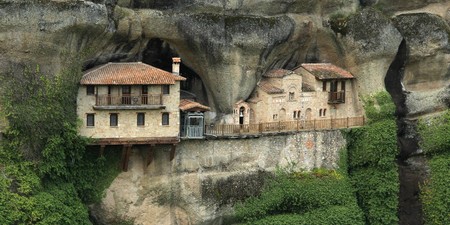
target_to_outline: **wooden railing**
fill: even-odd
[[[310,120],[306,121],[302,120],[273,122],[254,124],[245,124],[241,125],[231,124],[205,125],[205,135],[222,136],[230,136],[248,134],[278,133],[287,132],[303,131],[318,130],[326,130],[335,129],[356,127],[363,126],[365,122],[364,117],[354,117],[350,118],[329,119],[315,120]]]
[[[329,103],[345,103],[345,93],[344,91],[340,91],[338,92],[329,92],[328,104]]]
[[[156,95],[123,95],[119,96],[105,95],[97,95],[96,98],[96,104],[97,106],[118,105],[162,105],[163,103],[162,97],[161,93]]]

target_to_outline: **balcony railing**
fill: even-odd
[[[364,126],[365,122],[365,117],[348,117],[346,118],[338,118],[315,120],[302,120],[288,121],[272,122],[253,124],[244,124],[240,125],[234,124],[227,124],[205,125],[205,134],[215,136],[225,136],[248,135],[271,134],[275,133],[292,132],[308,131],[321,130],[327,130],[347,128],[357,127]]]
[[[345,103],[345,91],[340,91],[338,92],[329,92],[328,103],[330,104],[334,104]]]
[[[144,105],[163,105],[162,95],[160,94],[156,94],[158,95],[123,95],[119,96],[103,95],[97,95],[96,98],[96,106],[116,106],[137,105],[135,106]]]

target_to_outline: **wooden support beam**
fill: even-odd
[[[146,161],[145,166],[148,167],[151,163],[153,160],[154,156],[153,147],[156,145],[149,145],[148,152],[146,159]]]
[[[122,151],[122,169],[125,173],[126,172],[128,171],[128,165],[129,159],[131,152],[132,145],[124,145]]]
[[[100,146],[99,157],[102,157],[104,153],[105,147],[107,146],[104,145],[102,145]]]
[[[176,145],[174,145],[176,144],[172,145],[170,153],[170,160],[171,162],[174,158],[175,157]]]

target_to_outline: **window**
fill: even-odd
[[[343,81],[341,81],[341,91],[345,91],[345,80]]]
[[[169,125],[169,113],[162,113],[162,125]]]
[[[142,88],[142,94],[144,95],[148,94],[148,86],[147,85],[143,85]]]
[[[170,86],[168,85],[162,85],[162,94],[170,94]]]
[[[116,113],[111,113],[110,116],[110,126],[114,127],[118,126],[118,114]]]
[[[123,95],[127,95],[131,94],[131,86],[127,86],[129,85],[125,86],[122,86],[122,93]]]
[[[87,119],[86,117],[87,122],[86,124],[87,126],[91,126],[91,127],[95,126],[95,117],[94,115],[96,114],[87,114]]]
[[[326,109],[323,109],[323,117],[327,116],[326,115]]]
[[[323,91],[327,91],[327,82],[325,81],[323,81]]]
[[[273,114],[273,120],[278,120],[278,114]]]
[[[293,119],[297,119],[300,118],[300,112],[301,112],[299,109],[298,111],[294,111],[293,115]]]
[[[145,113],[137,113],[137,126],[144,126],[145,124]]]
[[[89,86],[86,86],[86,94],[89,95],[94,95],[95,93],[95,86],[91,85],[87,85]]]
[[[330,92],[337,92],[338,82],[336,80],[332,80],[330,86]]]
[[[319,109],[319,116],[322,117],[322,109]]]
[[[289,92],[289,100],[292,101],[294,100],[295,96],[294,92]]]

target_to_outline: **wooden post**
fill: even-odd
[[[348,116],[346,120],[347,126],[348,129],[349,127],[349,118]]]
[[[100,146],[99,157],[102,157],[104,152],[105,146],[106,145],[102,145]]]
[[[125,145],[123,146],[122,155],[122,170],[125,172],[129,171],[128,170],[128,165],[129,157],[131,153],[131,151],[132,145]]]
[[[174,159],[175,155],[176,148],[176,144],[173,144],[171,148],[170,155],[170,161],[172,161]]]
[[[154,145],[149,145],[148,149],[148,153],[146,157],[146,160],[145,167],[148,167],[151,163],[153,161],[154,155],[153,149]]]

